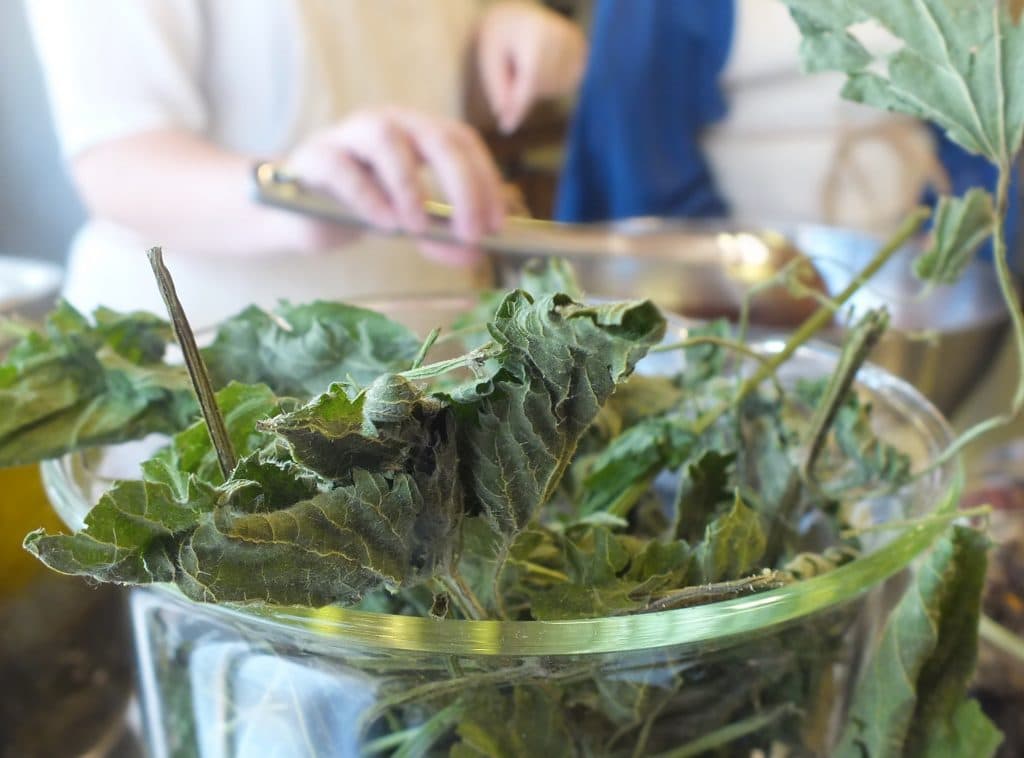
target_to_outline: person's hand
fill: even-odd
[[[538,5],[517,0],[492,6],[481,20],[477,40],[477,60],[485,95],[501,130],[507,133],[516,129],[525,118],[533,104],[542,99],[571,94],[579,84],[586,62],[587,43],[582,31],[572,22],[555,12]]]
[[[503,222],[505,205],[500,174],[481,138],[471,127],[457,121],[432,117],[415,111],[394,107],[360,110],[301,144],[284,162],[284,170],[305,184],[330,193],[371,225],[387,229],[402,229],[415,233],[424,231],[427,225],[423,168],[433,172],[448,202],[453,206],[452,232],[471,246],[460,247],[421,243],[421,247],[428,256],[451,263],[469,263],[479,255],[470,244],[498,229]]]

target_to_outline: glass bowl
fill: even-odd
[[[802,754],[827,755],[843,722],[848,696],[868,650],[905,582],[904,570],[927,549],[945,525],[938,520],[901,523],[957,502],[963,482],[958,461],[916,479],[897,494],[877,497],[861,505],[872,523],[898,522],[866,535],[862,557],[826,573],[763,593],[669,611],[569,621],[465,621],[389,615],[332,607],[320,609],[197,604],[167,585],[131,591],[144,726],[152,756],[162,756],[441,755],[461,739],[458,755],[658,755],[698,755],[716,746],[743,757],[781,742]],[[873,405],[875,431],[910,455],[916,468],[924,468],[953,438],[940,413],[909,384],[869,364],[858,375],[858,389]],[[109,482],[104,467],[113,460],[141,460],[137,443],[46,462],[43,475],[51,500],[69,528],[79,529],[89,508]],[[414,298],[370,304],[422,332],[451,322],[467,305],[466,298]],[[835,349],[817,344],[800,349],[779,374],[784,382],[831,373],[838,359]],[[643,360],[637,371],[656,374],[679,366],[679,353],[658,353]],[[693,324],[674,318],[666,341],[679,341]],[[756,346],[766,353],[778,351],[784,343],[771,339]]]

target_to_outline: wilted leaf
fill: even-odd
[[[518,290],[504,300],[490,328],[493,341],[502,349],[491,379],[453,393],[452,398],[458,421],[458,442],[468,507],[482,512],[497,532],[510,536],[525,528],[537,510],[553,495],[580,439],[618,383],[630,375],[636,363],[664,334],[665,320],[650,302],[587,307],[560,295],[536,300]]]
[[[994,229],[995,215],[991,196],[982,189],[974,188],[961,198],[941,197],[934,218],[932,245],[915,261],[914,270],[921,279],[938,284],[952,284],[956,282],[980,245],[990,237]]]
[[[177,493],[166,483],[126,481],[116,483],[87,515],[84,530],[74,535],[46,535],[40,530],[26,536],[25,547],[51,568],[61,573],[90,576],[101,581],[136,584],[172,581],[175,577],[175,562],[178,538],[192,530],[202,514],[212,513],[219,496],[212,487],[191,478],[183,492]]]
[[[624,517],[637,498],[649,489],[652,477],[664,468],[675,468],[693,447],[694,437],[679,418],[670,415],[666,417],[655,417],[635,424],[610,441],[589,463],[583,486],[586,495],[580,506],[580,513],[585,515],[601,511],[608,511]]]
[[[556,258],[530,259],[522,268],[518,288],[535,298],[562,293],[576,300],[582,300],[582,292],[573,269],[564,259]],[[488,291],[481,294],[476,304],[456,318],[452,324],[452,329],[462,334],[462,341],[468,350],[475,349],[486,343],[490,337],[486,326],[493,318],[499,307],[506,297],[506,293],[501,291]]]
[[[851,492],[864,487],[897,486],[907,481],[910,475],[911,463],[909,456],[880,438],[873,428],[871,422],[872,407],[858,392],[852,391],[847,394],[833,420],[830,434],[815,466],[815,478],[830,492]],[[821,402],[828,388],[828,381],[804,381],[797,385],[797,395],[812,408]]]
[[[736,447],[736,480],[745,493],[756,493],[756,500],[752,503],[769,524],[778,511],[783,507],[796,466],[793,457],[793,446],[796,439],[792,424],[785,423],[782,417],[780,403],[761,394],[751,394],[743,402],[738,410],[740,438]]]
[[[352,483],[275,511],[259,513],[222,509],[204,517],[191,537],[182,544],[178,582],[188,596],[205,601],[263,601],[276,604],[318,607],[330,603],[354,603],[369,591],[384,587],[395,589],[425,578],[438,568],[437,561],[449,552],[451,539],[434,543],[435,529],[422,529],[429,517],[440,522],[442,513],[425,514],[426,502],[414,479],[403,473],[390,480],[380,475],[356,470]]]
[[[223,476],[205,422],[199,420],[174,436],[167,446],[143,464],[144,478],[151,481],[164,481],[182,491],[183,484],[191,474],[205,482],[217,484],[223,483]],[[271,443],[273,436],[260,431],[256,424],[281,412],[280,402],[265,385],[247,385],[232,383],[216,393],[217,404],[225,421],[225,425],[236,456],[243,459]]]
[[[566,573],[567,581],[532,589],[528,593],[532,618],[550,620],[618,615],[646,607],[654,594],[666,589],[685,586],[692,573],[694,555],[685,541],[660,542],[656,540],[642,541],[616,535],[605,527],[594,527],[571,535],[566,535],[560,540],[564,554],[564,563],[559,567]]]
[[[463,697],[464,707],[456,732],[461,740],[451,748],[450,758],[514,758],[530,756],[566,756],[574,754],[573,744],[564,721],[564,712],[558,700],[552,697],[548,688],[534,685],[521,685],[506,693],[490,687],[471,690]]]
[[[881,641],[856,689],[847,725],[835,754],[840,758],[868,755],[904,755],[908,756],[943,755],[981,758],[992,754],[997,732],[977,710],[965,704],[967,685],[974,668],[977,649],[977,629],[986,563],[987,540],[973,529],[956,526],[940,540],[918,573],[915,581],[888,620]],[[939,752],[930,752],[937,744],[942,746]]]
[[[703,582],[711,583],[740,578],[750,574],[757,568],[766,548],[766,539],[759,515],[752,509],[736,493],[732,509],[710,522],[707,527],[703,541],[697,548],[697,560],[702,572]]]
[[[706,450],[694,461],[688,464],[681,476],[674,509],[675,533],[678,538],[694,541],[700,538],[706,525],[719,506],[733,497],[733,488],[730,484],[735,454],[726,454],[713,450]]]
[[[623,430],[643,421],[670,411],[681,403],[684,397],[684,392],[672,376],[634,374],[627,380],[619,385],[603,407],[591,430],[605,431],[599,442],[605,443]]]
[[[336,384],[304,407],[265,422],[262,426],[287,440],[294,460],[328,478],[344,480],[357,468],[385,473],[405,469],[415,449],[424,445],[427,438],[436,433],[438,415],[449,412],[439,400],[426,395],[402,376],[385,374],[374,381],[369,388],[350,399],[344,386]]]
[[[160,360],[170,334],[167,324],[148,314],[120,314],[100,309],[93,324],[64,302],[48,319],[42,332],[29,332],[10,352],[0,368],[0,466],[27,463],[58,456],[73,449],[134,439],[156,432],[174,432],[191,422],[198,410],[184,369],[163,365]]]
[[[291,396],[303,399],[317,395],[332,383],[352,381],[359,385],[368,384],[381,374],[407,368],[419,350],[420,340],[409,330],[381,314],[363,308],[337,303],[316,302],[304,305],[281,304],[272,314],[253,306],[220,325],[212,344],[202,351],[214,384],[219,387],[231,381],[253,384],[265,383],[279,396]]]

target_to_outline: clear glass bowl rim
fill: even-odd
[[[200,613],[266,636],[284,636],[324,651],[336,646],[342,653],[354,648],[473,656],[552,656],[625,653],[669,646],[725,646],[735,639],[772,630],[855,599],[900,571],[926,550],[946,527],[948,519],[940,518],[898,527],[896,537],[882,547],[832,571],[776,589],[739,598],[674,610],[609,617],[556,621],[445,620],[374,613],[331,606],[319,609],[260,605],[206,604],[191,601],[172,585],[151,585],[146,591],[157,593],[166,601],[186,605],[192,613]],[[870,363],[858,374],[858,384],[884,397],[890,407],[914,419],[915,424],[934,448],[943,449],[953,440],[953,432],[939,411],[909,383]],[[80,520],[91,506],[74,480],[74,454],[42,463],[43,484],[58,514],[68,525]],[[934,490],[939,494],[933,513],[954,509],[963,487],[962,466],[957,458],[933,472]],[[820,363],[824,371],[835,364],[839,352],[828,344],[813,342],[797,350],[796,358]],[[758,348],[770,353],[782,349],[779,339],[759,343]]]

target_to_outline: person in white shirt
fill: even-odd
[[[409,242],[356,235],[340,228],[258,205],[250,199],[251,170],[257,159],[275,159],[300,179],[332,193],[372,224],[416,230],[423,225],[424,174],[430,174],[455,209],[453,231],[469,243],[502,224],[503,198],[499,173],[478,134],[463,119],[467,69],[475,65],[494,118],[505,131],[515,128],[535,101],[572,92],[582,73],[586,44],[581,32],[567,20],[535,3],[472,0],[141,0],[25,0],[49,94],[57,133],[72,176],[91,217],[72,243],[64,295],[86,311],[98,305],[163,312],[144,252],[150,245],[162,244],[183,301],[196,326],[206,326],[252,302],[267,306],[277,301],[466,289],[482,282],[482,267],[469,248],[426,248],[424,256]]]

